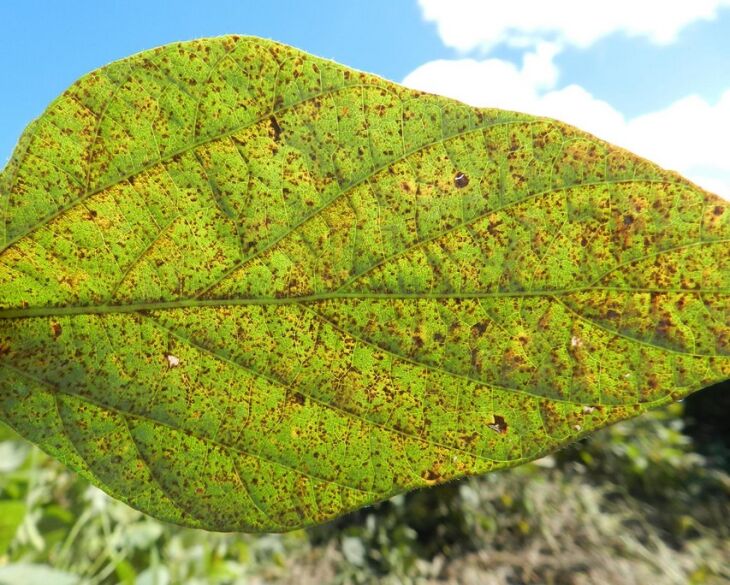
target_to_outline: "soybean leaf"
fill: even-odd
[[[266,40],[231,36],[163,46],[104,67],[75,82],[26,130],[0,181],[0,417],[16,430],[114,496],[160,519],[215,530],[280,531],[318,523],[400,492],[527,462],[597,429],[730,377],[729,255],[730,217],[728,203],[667,171],[563,123],[512,112],[477,108],[412,90]]]

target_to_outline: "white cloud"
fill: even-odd
[[[714,104],[698,96],[690,96],[677,101],[662,110],[628,119],[608,103],[596,98],[578,84],[557,88],[558,72],[553,62],[557,49],[555,44],[539,43],[535,50],[524,55],[521,67],[499,59],[476,60],[472,59],[442,60],[428,62],[410,73],[402,82],[407,86],[448,96],[476,106],[516,110],[556,118],[577,126],[613,143],[622,146],[663,166],[677,171],[707,189],[730,199],[730,88]]]
[[[674,41],[680,30],[694,21],[714,19],[719,7],[730,6],[730,0],[511,0],[504,2],[481,0],[418,0],[425,19],[436,23],[440,37],[446,45],[462,51],[481,49],[486,51],[503,42],[515,46],[531,47],[543,40],[551,40],[584,48],[613,33],[623,33],[630,36],[642,36],[657,44],[665,44]]]
[[[542,43],[536,48],[535,52],[524,54],[522,68],[516,67],[513,63],[496,58],[479,61],[474,59],[444,60],[431,61],[411,72],[402,83],[408,86],[455,98],[473,105],[486,105],[485,100],[493,107],[526,111],[532,108],[539,90],[553,88],[557,82],[558,72],[553,59],[558,50],[554,44]]]

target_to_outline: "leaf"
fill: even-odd
[[[0,585],[11,585],[19,583],[26,585],[45,585],[52,583],[55,585],[75,585],[80,582],[80,578],[68,572],[62,571],[43,564],[21,563],[16,563],[0,567]]]
[[[530,461],[592,431],[730,377],[729,255],[730,213],[727,202],[640,158],[559,122],[511,112],[472,108],[445,98],[420,93],[273,42],[234,36],[164,46],[112,64],[79,79],[26,131],[2,176],[0,196],[0,417],[22,434],[109,493],[136,508],[171,522],[217,530],[281,531],[318,523],[403,491]]]
[[[11,543],[19,526],[22,522],[26,512],[26,506],[24,502],[9,500],[0,500],[0,555],[4,555]]]

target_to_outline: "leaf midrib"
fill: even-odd
[[[121,304],[71,305],[56,307],[37,307],[0,309],[0,319],[6,319],[101,314],[117,314],[186,308],[202,308],[253,305],[293,305],[332,300],[369,300],[376,299],[411,300],[468,299],[497,298],[553,297],[558,297],[588,291],[608,291],[646,293],[707,294],[730,295],[730,289],[679,289],[657,288],[629,288],[598,286],[585,286],[568,289],[525,291],[514,291],[439,293],[327,293],[294,297],[274,297],[215,299],[198,299],[194,298]]]
[[[730,244],[730,239],[704,240],[681,244],[629,259],[613,267],[587,285],[565,289],[555,289],[512,291],[436,293],[382,293],[342,292],[345,288],[386,262],[398,256],[444,236],[487,215],[485,212],[467,222],[460,223],[450,229],[419,241],[406,249],[383,259],[362,272],[354,275],[332,292],[294,297],[269,297],[226,299],[203,299],[199,297],[212,290],[243,265],[273,247],[276,243],[296,230],[296,226],[251,256],[237,262],[213,282],[190,298],[171,301],[155,301],[123,304],[103,303],[88,305],[72,305],[60,307],[37,307],[0,309],[0,319],[49,316],[92,314],[127,313],[138,311],[218,306],[291,304],[340,299],[414,299],[520,297],[539,296],[561,296],[591,290],[607,290],[658,293],[730,294],[730,289],[689,289],[601,287],[596,285],[612,273],[630,264],[680,249],[703,245]],[[597,185],[612,183],[652,183],[681,184],[673,181],[628,179],[617,181],[599,181],[579,184],[574,186]],[[544,192],[534,193],[502,207],[489,211],[489,213],[501,211],[535,197],[557,191],[553,189]],[[302,220],[299,226],[318,214],[335,201],[331,201]],[[12,244],[0,251],[0,255],[10,248]],[[337,196],[348,190],[344,188]],[[32,231],[44,224],[38,224]],[[123,280],[117,284],[117,288],[122,284]],[[80,200],[75,203],[84,203]],[[574,187],[567,186],[562,189]]]

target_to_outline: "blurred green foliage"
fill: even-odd
[[[320,527],[279,535],[216,534],[164,525],[111,499],[23,441],[6,427],[0,427],[0,584],[137,584],[147,585],[227,583],[328,583],[589,584],[730,584],[730,476],[724,443],[698,445],[687,433],[682,403],[603,430],[552,456],[524,466],[401,496]]]

